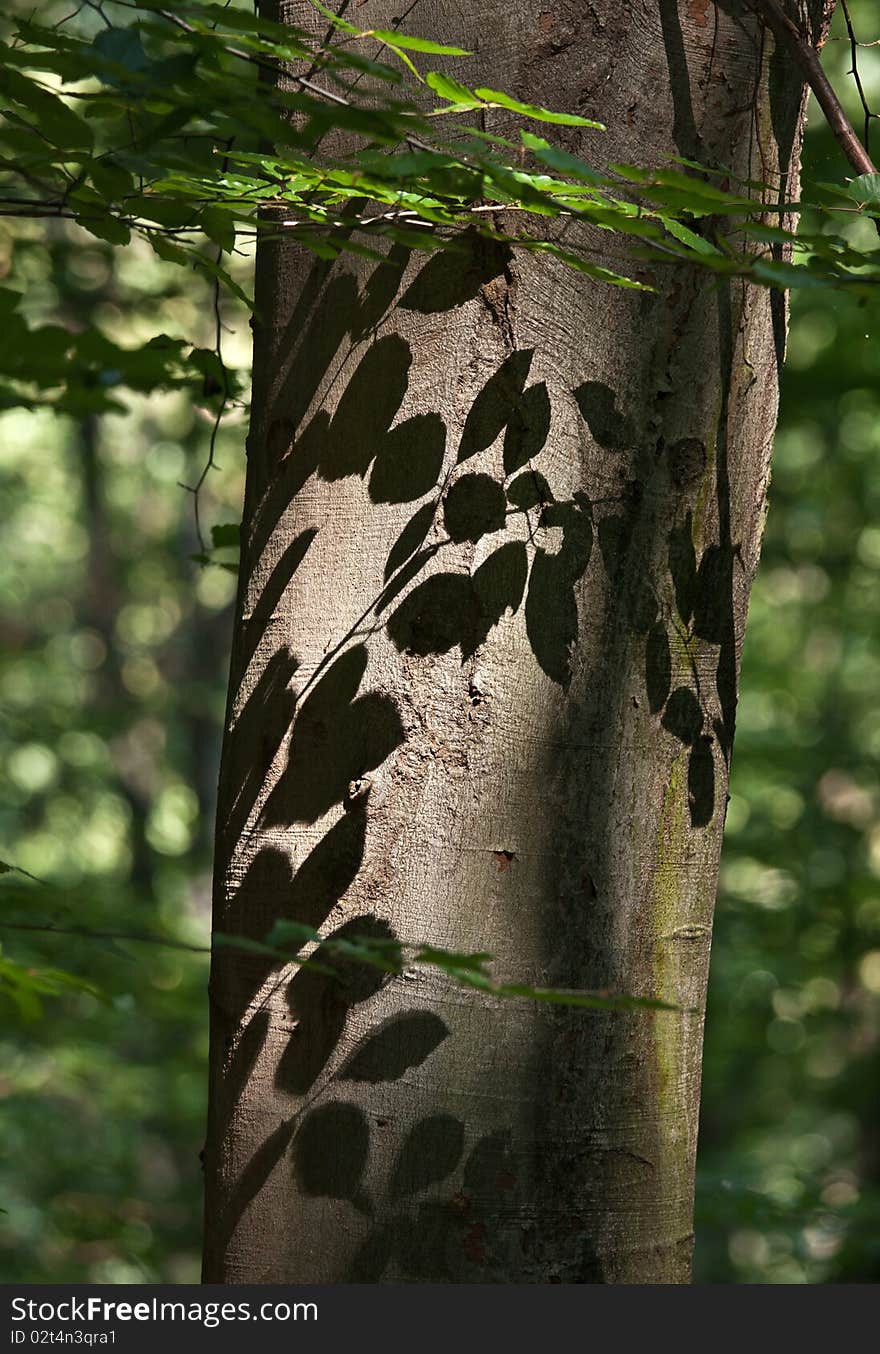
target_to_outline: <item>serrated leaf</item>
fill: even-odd
[[[475,93],[453,78],[439,72],[431,71],[426,74],[425,83],[436,93],[441,97],[455,104],[469,105],[475,107],[479,106],[480,102]]]
[[[112,66],[119,67],[121,73],[131,75],[141,75],[148,71],[151,64],[150,59],[144,49],[139,30],[135,25],[128,27],[112,27],[101,30],[96,36],[93,43],[93,50],[101,58]],[[113,78],[112,74],[105,76],[111,83],[118,84],[120,80]]]
[[[92,235],[111,244],[119,246],[128,244],[130,240],[130,231],[127,225],[107,212],[103,215],[77,215],[76,221]]]
[[[157,256],[167,262],[173,263],[179,266],[188,266],[192,261],[192,254],[188,250],[158,234],[150,234],[148,238],[151,246]]]
[[[849,197],[864,206],[880,206],[880,173],[875,172],[862,175],[853,180],[848,186],[847,192]]]
[[[26,110],[27,115],[35,121],[39,130],[53,146],[68,150],[79,149],[92,149],[93,135],[88,125],[60,98],[42,87],[29,77],[9,67],[0,66],[0,92],[10,100]]]
[[[371,29],[364,33],[364,37],[372,37],[393,47],[439,55],[468,56],[473,53],[458,47],[439,44],[433,41],[416,37],[393,30]]]
[[[309,3],[329,20],[333,26],[355,35],[361,35],[362,30],[342,19],[319,0],[309,0]]]
[[[502,92],[484,87],[474,90],[477,97],[488,103],[503,107],[524,116],[540,121],[562,125],[578,126],[599,130],[606,130],[605,125],[578,115],[554,112],[542,107],[519,101]]]
[[[576,157],[561,149],[552,146],[542,138],[523,130],[520,134],[522,142],[540,161],[557,171],[590,182],[605,182],[604,177]]]
[[[705,255],[713,255],[721,257],[720,251],[709,241],[695,232],[674,219],[663,216],[659,218],[668,232],[682,243],[698,253]]]
[[[831,279],[815,274],[802,265],[796,265],[783,261],[759,260],[754,263],[752,271],[757,278],[779,288],[801,287],[817,289],[835,285]]]
[[[203,208],[199,219],[203,232],[224,252],[230,252],[235,248],[236,231],[235,222],[229,211],[219,206],[214,205]]]
[[[231,547],[239,548],[240,544],[240,523],[225,523],[212,526],[211,531],[212,546],[216,549]]]
[[[134,192],[134,182],[130,173],[111,158],[101,158],[88,163],[88,174],[96,190],[109,202],[119,201]]]

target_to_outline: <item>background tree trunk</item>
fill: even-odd
[[[262,938],[280,916],[339,933],[385,935],[496,956],[498,975],[534,984],[602,988],[679,1003],[682,1012],[584,1014],[468,993],[432,970],[383,981],[377,972],[351,963],[339,981],[221,949],[212,972],[212,1098],[207,1150],[206,1279],[213,1282],[688,1282],[704,995],[746,606],[759,549],[786,321],[780,296],[674,265],[638,264],[656,294],[602,287],[545,258],[508,254],[475,240],[467,255],[390,253],[381,266],[355,257],[324,265],[290,244],[261,246],[241,591],[220,791],[214,929]],[[657,165],[678,154],[777,185],[780,200],[795,194],[804,95],[797,74],[743,5],[702,0],[539,4],[506,0],[462,7],[437,0],[408,12],[407,30],[474,50],[462,79],[607,122],[607,134],[560,129],[562,143],[591,161]],[[625,240],[596,234],[596,261],[632,272]],[[370,0],[354,14],[359,24],[390,27],[397,10],[385,0]],[[291,22],[314,23],[309,5],[281,5]],[[499,111],[490,130],[512,127]]]

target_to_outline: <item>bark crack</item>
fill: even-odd
[[[509,261],[501,273],[480,286],[479,293],[480,299],[490,316],[493,324],[499,331],[506,353],[511,354],[517,349],[516,329],[516,303],[517,281]]]

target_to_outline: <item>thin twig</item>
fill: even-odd
[[[0,920],[0,930],[10,930],[76,936],[88,939],[117,940],[129,940],[198,953],[209,953],[208,947],[194,945],[161,936],[152,932],[115,932],[79,927],[59,925],[55,923],[31,923]],[[21,876],[42,887],[51,890],[53,885],[20,866],[2,861],[2,873]]]
[[[339,94],[316,84],[309,78],[284,69],[276,63],[264,59],[222,42],[221,47],[226,53],[253,65],[276,78],[284,78],[289,79],[305,90],[325,100],[350,109],[354,106],[350,100]],[[163,9],[155,11],[163,18],[189,34],[194,34],[198,31],[184,20],[169,11]],[[406,138],[409,144],[418,149],[436,152],[436,148],[407,133]]]
[[[0,921],[0,930],[10,930],[72,936],[93,940],[128,941],[143,943],[194,953],[209,954],[211,948],[178,941],[148,932],[117,932],[51,924],[24,923]]]
[[[878,117],[877,113],[872,112],[869,106],[862,83],[858,66],[858,43],[852,22],[847,0],[841,0],[841,5],[850,43],[852,64],[849,72],[853,77],[859,96],[864,114],[864,141],[866,152],[870,153],[870,125],[872,118]]]
[[[834,135],[850,163],[859,175],[878,172],[866,149],[862,144],[822,67],[817,52],[775,0],[747,0],[748,5],[792,54],[817,100]]]
[[[213,421],[209,442],[208,458],[194,486],[183,486],[193,494],[194,508],[194,522],[200,553],[204,556],[206,549],[201,526],[200,507],[200,496],[202,488],[211,469],[215,468],[215,451],[218,434],[229,402],[230,392],[229,373],[224,360],[222,346],[221,280],[219,274],[214,276],[213,290],[213,312],[215,324],[215,338],[214,351],[220,368],[222,384],[220,402]],[[224,175],[228,169],[229,157],[235,138],[230,138],[226,143],[221,171]],[[218,245],[216,264],[222,266],[223,247]]]
[[[201,491],[211,469],[216,468],[215,453],[217,438],[229,399],[229,379],[222,353],[222,325],[220,309],[220,277],[215,277],[213,285],[213,308],[215,319],[215,352],[221,369],[222,379],[221,399],[212,424],[209,442],[208,457],[194,486],[182,485],[193,496],[195,529],[201,555],[206,555],[206,547],[201,525],[200,506]],[[218,247],[217,262],[222,260],[223,249]]]

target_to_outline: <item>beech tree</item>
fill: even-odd
[[[761,541],[790,284],[876,289],[877,266],[839,234],[795,235],[806,81],[814,88],[858,177],[847,188],[822,188],[824,207],[877,217],[880,181],[817,66],[831,6],[823,0],[567,5],[412,6],[403,21],[386,0],[329,10],[315,0],[282,0],[246,13],[198,3],[104,30],[88,42],[23,22],[2,74],[24,186],[2,200],[14,214],[68,217],[114,245],[139,232],[160,255],[241,292],[222,260],[249,231],[257,235],[253,392],[238,597],[217,823],[205,1272],[207,1282],[688,1282],[705,986],[746,612]],[[6,379],[62,391],[58,408],[99,413],[111,385],[199,385],[218,418],[238,387],[217,351],[159,339],[136,351],[18,322],[10,310]],[[29,71],[59,78],[64,99]]]
[[[212,1107],[207,1152],[206,1279],[224,1282],[685,1282],[689,1279],[704,996],[746,609],[759,549],[786,327],[783,295],[671,259],[636,274],[651,291],[608,286],[545,255],[474,237],[464,250],[426,257],[397,243],[382,260],[319,261],[286,238],[259,244],[254,382],[239,605],[221,781],[214,927],[258,940],[282,918],[321,929],[332,941],[360,935],[493,956],[500,975],[539,987],[586,989],[657,1000],[672,1008],[584,1012],[461,989],[440,969],[386,975],[351,958],[327,974],[221,949],[212,972]],[[467,47],[470,83],[499,85],[524,103],[576,111],[609,129],[565,128],[564,149],[588,163],[662,165],[674,157],[729,167],[730,180],[770,182],[780,204],[796,197],[805,90],[800,70],[744,5],[661,4],[636,6],[437,5],[408,15],[409,32]],[[628,239],[576,223],[601,267],[625,275]],[[501,106],[484,114],[484,131],[511,136],[516,115]],[[395,7],[373,0],[359,21],[390,29]],[[308,4],[281,4],[279,17],[305,28],[314,22]],[[816,4],[801,16],[817,40],[825,17]]]

